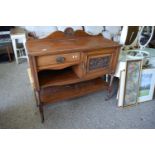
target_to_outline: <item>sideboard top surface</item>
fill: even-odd
[[[48,39],[43,39],[31,40],[27,42],[28,54],[31,55],[40,55],[53,54],[63,52],[72,52],[73,50],[78,52],[79,51],[84,51],[100,49],[107,48],[118,47],[122,46],[117,43],[110,40],[106,39],[102,36],[86,36],[84,37],[67,38],[63,39],[52,39],[46,38]]]

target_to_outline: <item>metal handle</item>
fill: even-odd
[[[61,56],[60,56],[56,58],[56,62],[59,63],[63,63],[65,60],[65,58]]]

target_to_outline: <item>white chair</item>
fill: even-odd
[[[11,35],[12,43],[15,57],[16,63],[19,64],[19,59],[23,59],[23,58],[28,60],[28,56],[26,46],[26,38],[25,33],[20,33],[22,34],[15,34]]]

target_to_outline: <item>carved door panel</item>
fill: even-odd
[[[111,73],[114,69],[115,68],[114,63],[115,65],[116,50],[114,49],[103,49],[105,50],[93,51],[88,53],[86,57],[86,75],[89,76],[102,75]]]
[[[104,55],[102,55],[92,56],[88,57],[87,70],[87,72],[91,72],[96,71],[101,69],[105,69],[110,67],[110,64],[112,55],[108,54]]]

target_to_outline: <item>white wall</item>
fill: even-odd
[[[29,32],[31,32],[35,33],[36,37],[41,38],[42,38],[49,35],[51,33],[58,30],[56,26],[23,26],[21,27],[25,29]]]
[[[51,33],[58,30],[58,29],[61,30],[61,28],[59,27],[65,27],[63,26],[58,26],[58,27],[56,26],[21,26],[24,28],[28,31],[30,32],[34,32],[38,38],[41,38],[45,37]],[[105,30],[107,30],[102,33],[104,36],[104,37],[110,39],[114,38],[114,40],[116,40],[117,42],[118,38],[115,38],[116,35],[117,34],[120,32],[121,28],[121,26],[105,26]],[[91,31],[92,34],[95,34],[99,32],[100,31],[102,32],[103,30],[104,29],[100,26],[86,26],[86,31],[89,30],[87,31]],[[76,27],[81,27],[79,26],[73,26]]]
[[[103,33],[104,37],[108,39],[113,39],[115,41],[119,42],[120,40],[121,30],[121,26],[107,26],[106,25],[105,30]]]

